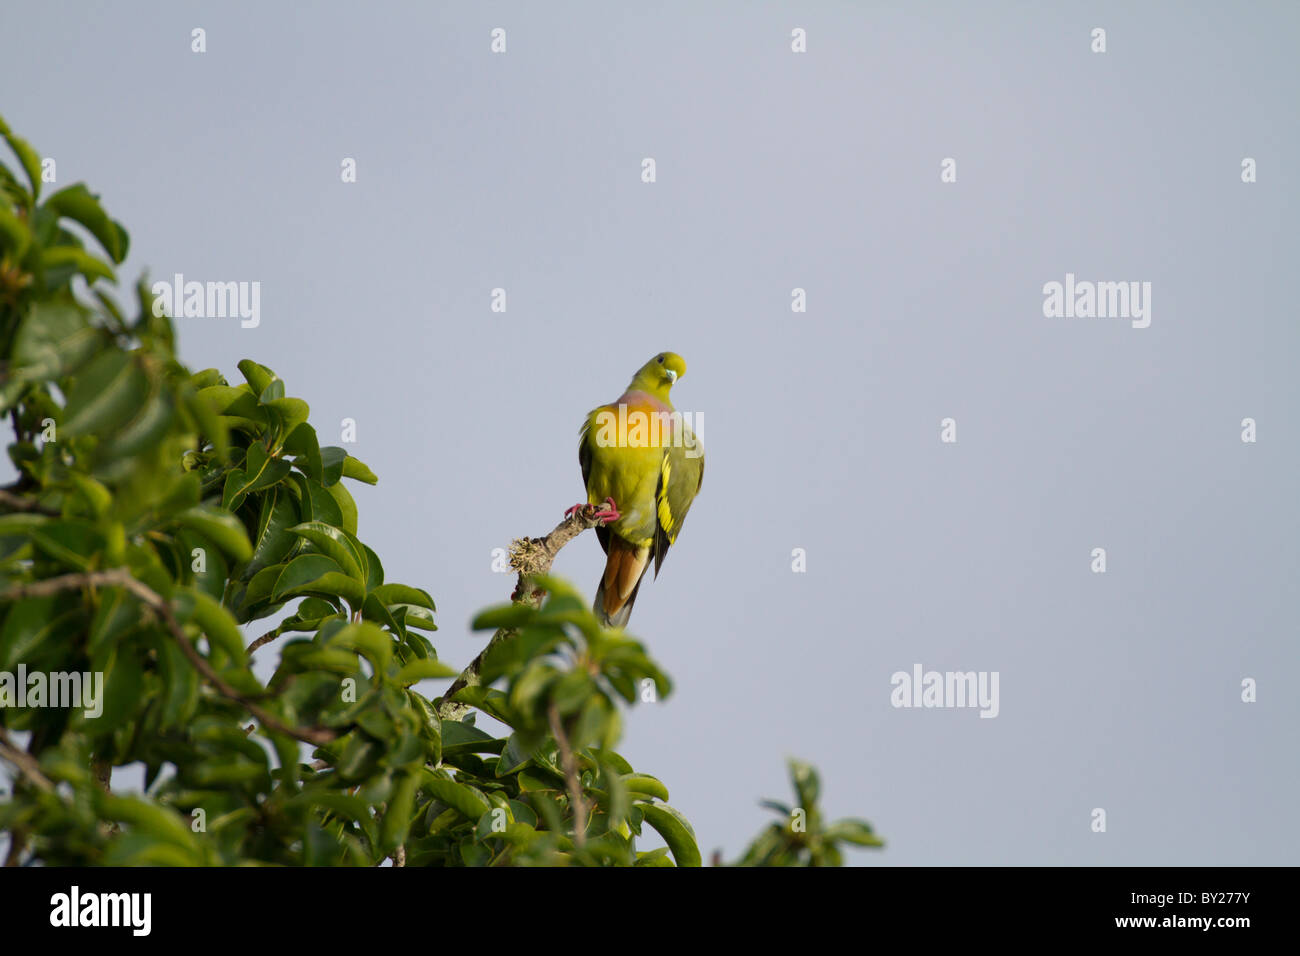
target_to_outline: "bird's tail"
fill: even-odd
[[[628,620],[646,569],[648,568],[649,548],[635,546],[615,536],[610,537],[606,566],[598,585],[592,609],[604,627],[625,627]]]

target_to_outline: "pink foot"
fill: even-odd
[[[570,518],[589,509],[600,509],[591,511],[590,517],[606,523],[619,519],[621,516],[614,501],[611,497],[607,497],[605,501],[609,508],[604,508],[584,502],[575,505],[566,510],[565,517]]]

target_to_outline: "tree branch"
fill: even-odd
[[[509,555],[511,567],[519,573],[511,599],[514,603],[539,607],[546,593],[533,582],[532,577],[548,572],[560,549],[584,531],[602,524],[602,519],[593,517],[600,511],[600,507],[588,504],[561,522],[546,537],[515,539],[511,545]],[[461,720],[471,709],[469,705],[453,700],[458,692],[467,687],[479,686],[482,664],[491,649],[516,632],[512,627],[497,630],[487,645],[452,684],[444,696],[436,702],[438,714],[444,720]]]
[[[67,574],[24,585],[15,585],[0,595],[0,601],[11,601],[29,597],[43,597],[69,590],[95,586],[124,588],[156,612],[193,666],[221,695],[239,703],[268,729],[317,746],[335,739],[337,733],[331,729],[318,727],[300,728],[287,725],[222,679],[186,636],[169,603],[146,585],[136,579],[125,570],[120,568],[106,571]]]
[[[269,643],[279,636],[281,632],[277,628],[262,635],[256,639],[246,648],[246,652],[251,656],[257,649]]]
[[[0,505],[12,511],[36,513],[45,515],[56,516],[61,513],[57,510],[45,507],[33,499],[20,495],[15,494],[5,489],[0,489]]]
[[[574,840],[577,848],[585,847],[586,810],[574,755],[562,725],[557,705],[551,701],[547,713],[552,733],[556,740],[559,750],[574,819]]]
[[[38,761],[31,755],[16,746],[4,728],[0,726],[0,756],[16,767],[22,775],[39,788],[47,792],[54,792],[54,785],[41,771]]]

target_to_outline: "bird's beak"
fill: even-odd
[[[666,369],[665,372],[669,379],[670,385],[675,383],[678,377],[678,373],[671,369]]]

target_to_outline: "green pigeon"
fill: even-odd
[[[634,375],[624,394],[613,402],[591,410],[580,432],[579,460],[587,494],[587,504],[603,508],[595,514],[604,522],[595,529],[606,556],[605,570],[598,585],[594,605],[596,615],[606,627],[625,627],[652,555],[656,577],[670,546],[674,544],[703,480],[704,461],[702,446],[669,401],[670,388],[686,372],[686,363],[677,353],[663,352],[653,357]],[[582,503],[568,510],[570,514],[584,507]]]

